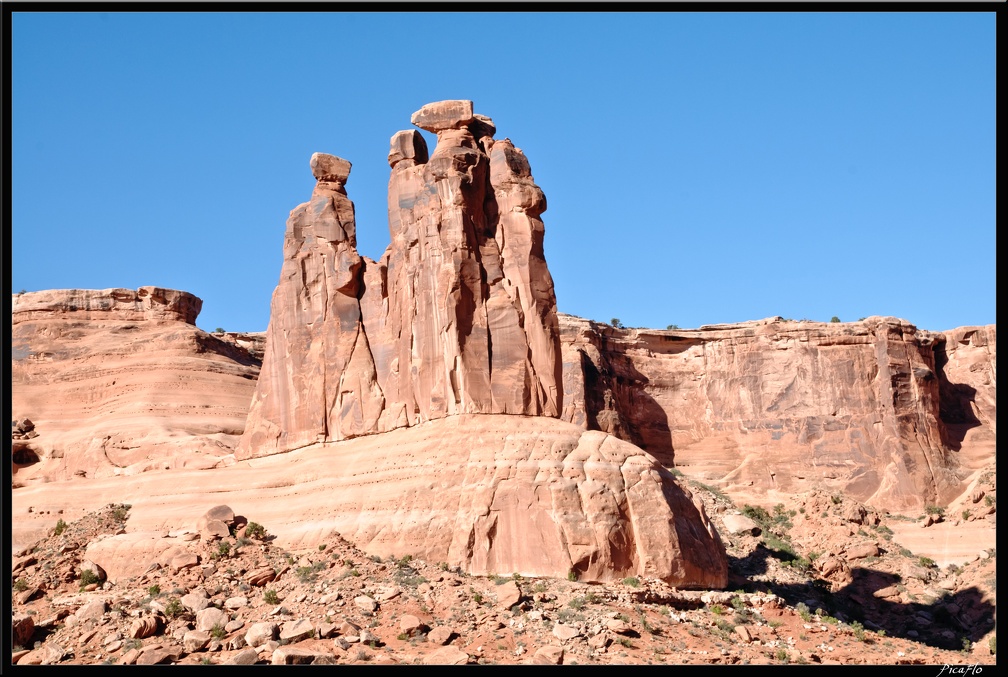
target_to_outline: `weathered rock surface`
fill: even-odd
[[[564,363],[565,419],[633,441],[668,465],[677,465],[691,476],[718,481],[725,491],[767,495],[766,491],[799,492],[819,485],[838,489],[875,507],[901,510],[949,500],[962,490],[966,472],[992,461],[995,431],[996,336],[994,327],[965,328],[944,334],[924,331],[896,318],[871,317],[856,323],[787,322],[778,318],[741,324],[704,327],[698,330],[624,330],[561,314]],[[972,455],[959,452],[968,438],[980,441]]]
[[[517,572],[523,575],[565,576],[573,569],[581,580],[614,580],[635,574],[660,578],[681,588],[724,586],[727,567],[724,546],[698,505],[667,470],[639,448],[598,431],[586,431],[557,419],[498,415],[465,415],[436,420],[421,426],[246,461],[208,473],[188,469],[23,488],[14,496],[14,543],[30,536],[27,508],[71,514],[111,490],[131,504],[130,532],[165,532],[192,527],[207,510],[208,501],[225,503],[242,515],[254,515],[276,535],[278,544],[311,548],[336,531],[370,555],[387,556],[408,553],[474,573]],[[143,539],[128,533],[98,541],[87,548],[86,557],[102,566],[112,579],[134,574],[154,558],[165,560],[174,552],[189,552],[190,543],[177,539]],[[144,550],[129,558],[130,542]],[[178,544],[160,551],[166,540]],[[132,560],[138,568],[124,568]]]
[[[12,295],[12,348],[11,377],[13,418],[33,424],[15,444],[14,484],[83,475],[100,477],[168,467],[214,467],[232,452],[242,432],[260,361],[235,342],[224,341],[202,331],[193,324],[203,302],[189,293],[152,287],[135,290],[52,290]]]
[[[438,145],[428,159],[424,139],[415,131],[398,132],[390,141],[389,226],[392,242],[378,263],[357,255],[354,210],[344,188],[350,164],[336,157],[316,153],[311,164],[318,181],[310,201],[294,209],[286,226],[283,269],[273,298],[263,367],[237,457],[247,458],[409,426],[457,413],[494,413],[558,417],[562,405],[561,366],[555,294],[543,253],[545,197],[533,181],[526,157],[507,140],[494,141],[490,118],[473,116],[471,100],[432,103],[414,114],[414,124],[438,133]]]

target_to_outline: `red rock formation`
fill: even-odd
[[[562,314],[566,409],[562,418],[636,442],[667,465],[678,464],[692,476],[719,481],[725,489],[766,495],[767,491],[801,492],[819,484],[843,490],[855,498],[882,508],[906,509],[949,500],[962,485],[959,456],[949,444],[945,421],[952,413],[975,422],[994,420],[994,327],[975,328],[942,334],[920,331],[902,319],[874,317],[855,323],[792,323],[777,319],[688,330],[621,330]],[[951,386],[945,382],[968,383],[967,372],[987,395],[973,396],[977,386]],[[960,402],[969,397],[975,408]]]
[[[562,404],[561,367],[555,294],[543,253],[545,197],[533,181],[527,160],[508,140],[494,141],[495,128],[489,118],[473,114],[471,101],[449,101],[429,104],[413,115],[414,124],[438,134],[438,144],[429,159],[423,139],[417,131],[398,132],[390,141],[389,226],[392,242],[379,262],[363,259],[356,253],[353,208],[343,187],[350,170],[349,162],[317,153],[311,161],[318,182],[311,201],[296,208],[288,221],[281,278],[273,298],[264,364],[238,458],[259,456],[315,443],[381,432],[459,413],[499,413],[558,417]]]
[[[136,289],[54,290],[18,294],[12,297],[12,412],[15,419],[29,418],[35,428],[15,443],[15,483],[71,477],[76,473],[92,476],[130,474],[153,468],[190,466],[213,467],[231,453],[243,430],[248,404],[260,366],[257,358],[238,345],[239,337],[225,343],[193,326],[203,301],[189,293],[153,287]]]
[[[582,581],[614,581],[629,576],[652,576],[681,588],[725,586],[728,577],[725,548],[698,498],[681,487],[671,473],[640,449],[614,437],[551,418],[461,414],[386,433],[319,445],[206,471],[179,469],[168,472],[27,487],[15,491],[12,541],[18,548],[52,525],[32,524],[38,514],[71,516],[112,496],[131,505],[128,532],[88,546],[86,557],[102,566],[112,578],[140,575],[155,558],[164,565],[183,552],[187,542],[179,530],[203,531],[209,499],[265,526],[283,548],[312,550],[337,533],[371,555],[401,557],[407,553],[430,562],[444,562],[472,574],[510,573],[565,578],[572,569]]]

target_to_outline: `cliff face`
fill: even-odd
[[[995,435],[996,337],[994,327],[966,328],[943,334],[921,331],[897,318],[872,317],[858,323],[795,323],[774,319],[735,325],[708,326],[695,331],[622,330],[561,314],[565,398],[564,419],[635,442],[666,464],[682,466],[690,475],[715,480],[725,488],[800,492],[818,484],[840,489],[859,500],[892,509],[909,509],[950,499],[961,486],[964,455],[975,468],[994,458],[981,447]],[[968,440],[966,455],[961,450],[963,439]]]
[[[493,122],[472,112],[472,101],[446,101],[426,106],[412,116],[415,125],[438,134],[438,144],[429,158],[423,137],[416,130],[396,133],[390,142],[389,223],[391,243],[378,263],[357,255],[354,210],[344,188],[351,164],[335,156],[316,154],[311,163],[317,182],[311,201],[294,209],[287,224],[281,278],[273,297],[263,370],[249,414],[249,426],[238,451],[238,458],[266,455],[324,441],[333,441],[405,427],[459,413],[494,413],[557,417],[562,405],[560,346],[553,285],[543,257],[543,193],[533,182],[527,159],[509,140],[495,141]]]
[[[12,441],[16,485],[36,479],[132,474],[156,467],[213,467],[232,452],[241,434],[260,361],[241,345],[246,337],[235,335],[228,340],[202,332],[194,324],[203,301],[187,292],[151,287],[137,289],[52,290],[12,295],[12,418],[31,420],[32,430]]]

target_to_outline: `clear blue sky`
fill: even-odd
[[[467,98],[526,154],[548,201],[545,250],[561,311],[602,321],[617,317],[627,326],[688,328],[774,316],[847,321],[874,314],[899,316],[932,331],[995,322],[996,234],[995,12],[954,13],[115,13],[14,13],[12,25],[11,290],[157,286],[188,290],[204,300],[199,327],[258,332],[267,327],[271,294],[279,278],[285,218],[313,189],[308,157],[317,150],[338,155],[354,163],[347,189],[356,206],[359,252],[377,260],[389,242],[386,206],[388,141],[425,102]]]

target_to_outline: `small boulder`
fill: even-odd
[[[15,614],[12,621],[13,627],[13,644],[17,646],[30,646],[30,641],[34,633],[35,625],[32,616],[25,614]]]

